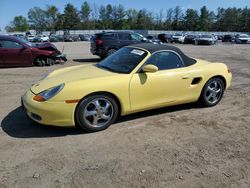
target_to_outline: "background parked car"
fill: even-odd
[[[36,43],[41,42],[41,37],[39,36],[35,36],[31,42],[32,42]]]
[[[98,55],[99,57],[104,58],[110,55],[115,52],[122,47],[125,46],[133,44],[148,42],[146,38],[139,34],[131,32],[103,32],[101,33],[96,33],[91,39],[91,45],[90,49],[92,54],[94,55]]]
[[[28,41],[32,42],[35,36],[36,35],[28,35],[27,38]]]
[[[163,33],[158,35],[158,39],[163,43],[170,43],[172,40],[172,35]]]
[[[64,35],[56,35],[56,38],[58,42],[64,42]]]
[[[246,34],[238,34],[237,36],[236,34],[235,41],[237,44],[249,44],[250,42],[250,36]]]
[[[186,37],[185,35],[184,42],[186,44],[195,44],[195,40],[196,40],[198,36],[196,35],[187,35]]]
[[[49,41],[49,37],[46,35],[40,35],[41,41],[42,42],[48,42]]]
[[[224,35],[222,38],[222,42],[233,42],[234,40],[232,35]]]
[[[92,38],[88,35],[81,34],[79,35],[80,41],[90,41],[90,38]]]
[[[80,39],[79,35],[71,35],[73,41],[75,42],[80,41]]]
[[[52,42],[58,42],[57,36],[55,35],[50,35],[49,37],[49,41]]]
[[[148,42],[155,44],[161,44],[162,43],[161,40],[160,40],[153,36],[150,35],[145,38],[149,41]]]
[[[80,40],[79,35],[64,35],[64,42],[75,42]]]
[[[216,43],[216,39],[211,35],[203,35],[199,36],[195,41],[195,44],[202,45],[212,45]]]
[[[172,36],[172,41],[170,42],[174,43],[172,42],[177,43],[184,43],[184,41],[185,35],[183,34],[177,33]]]
[[[61,53],[53,44],[49,43],[35,44],[25,40],[16,37],[10,36],[0,35],[0,66],[3,67],[23,66],[27,66],[38,65],[38,66],[51,65],[55,63],[57,61],[62,61],[60,60],[66,61],[66,57],[63,55]]]

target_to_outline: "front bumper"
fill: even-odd
[[[48,125],[67,127],[73,126],[75,125],[74,118],[74,110],[76,107],[76,103],[68,104],[64,101],[59,101],[53,102],[49,101],[43,102],[38,102],[32,99],[36,95],[34,95],[29,89],[21,98],[21,103],[23,108],[31,119],[41,124]]]

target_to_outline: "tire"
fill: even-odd
[[[109,127],[116,119],[118,115],[118,111],[119,111],[117,103],[113,97],[109,95],[99,94],[98,95],[94,95],[86,97],[85,99],[80,102],[76,110],[75,116],[77,125],[87,132],[95,132],[103,130]]]
[[[203,88],[200,98],[201,103],[205,106],[208,107],[214,106],[218,104],[222,98],[224,93],[225,87],[224,82],[219,78],[211,78],[211,79],[207,81],[207,82]]]
[[[117,51],[116,49],[109,49],[107,53],[107,56],[109,56]]]
[[[34,62],[33,65],[38,66],[40,66],[41,67],[46,65],[45,57],[37,57]]]

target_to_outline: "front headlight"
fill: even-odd
[[[64,83],[57,86],[51,88],[41,92],[32,98],[36,101],[41,102],[42,102],[46,101],[50,99],[56,95],[63,89],[65,84]]]

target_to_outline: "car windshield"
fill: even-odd
[[[147,55],[147,52],[143,50],[130,47],[125,47],[123,48],[122,48],[113,54],[109,56],[96,65],[99,68],[108,70],[112,72],[123,73],[127,74],[131,72]]]
[[[22,38],[18,37],[19,40],[24,43],[30,46],[34,46],[35,45],[24,38]]]

